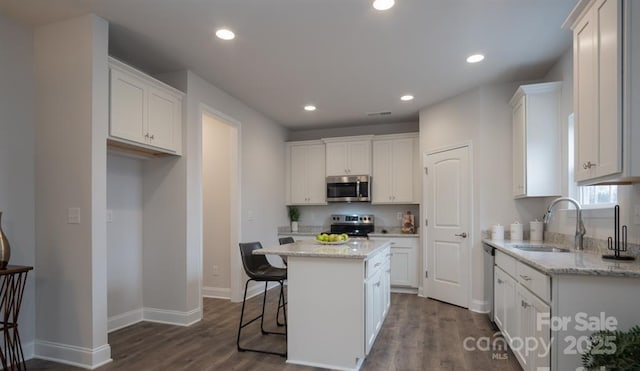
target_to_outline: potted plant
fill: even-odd
[[[584,367],[588,370],[613,370],[617,371],[628,370],[636,370],[640,369],[640,326],[636,325],[627,331],[600,331],[595,333],[590,336],[588,346],[586,353],[582,354],[582,362]]]
[[[293,232],[297,232],[298,230],[298,222],[300,214],[298,208],[294,206],[290,206],[288,211],[290,220],[291,222],[291,231]]]

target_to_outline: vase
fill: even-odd
[[[291,224],[291,231],[294,232],[298,232],[298,222],[296,221],[292,221]]]
[[[2,212],[0,212],[0,270],[5,270],[9,262],[10,256],[10,247],[9,242],[2,228]]]

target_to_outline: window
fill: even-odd
[[[574,117],[573,113],[568,116],[568,134],[567,138],[568,142],[568,181],[569,195],[577,199],[581,205],[586,206],[598,207],[609,206],[617,203],[618,187],[614,185],[584,186],[580,187],[575,185],[574,174]]]

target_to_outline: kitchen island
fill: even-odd
[[[352,239],[344,244],[324,245],[314,241],[302,241],[255,251],[254,254],[287,256],[288,266],[287,313],[288,317],[287,363],[341,370],[358,370],[369,352],[387,314],[390,302],[390,242],[361,239]]]

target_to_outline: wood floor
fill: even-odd
[[[474,313],[458,307],[408,294],[392,294],[390,311],[382,329],[361,370],[370,371],[387,370],[410,371],[433,370],[521,370],[513,354],[496,351],[466,351],[463,346],[464,339],[470,336],[475,338],[488,337],[493,341],[495,332],[486,315]],[[114,332],[109,335],[113,362],[97,369],[101,371],[126,370],[188,370],[192,371],[207,370],[320,370],[316,368],[288,365],[283,357],[247,352],[237,352],[235,342],[241,304],[217,299],[205,299],[203,321],[189,327],[181,327],[154,323],[142,322]],[[284,351],[286,347],[284,337],[275,335],[260,336],[259,323],[255,323],[243,329],[243,346],[260,346],[274,350]],[[28,370],[70,371],[83,369],[36,359],[27,362]],[[246,304],[251,316],[258,315],[262,297],[255,297]],[[268,308],[275,308],[278,290],[270,290]],[[268,329],[277,330],[275,323],[275,310],[267,313],[269,325]],[[467,345],[474,345],[474,341],[467,341]]]

